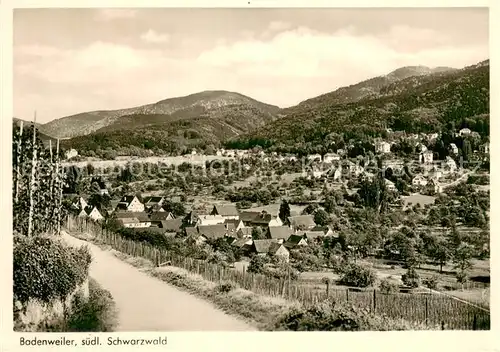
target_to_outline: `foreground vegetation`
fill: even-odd
[[[197,260],[176,254],[154,246],[123,239],[120,235],[103,230],[100,225],[85,224],[81,222],[72,224],[69,229],[72,233],[91,233],[93,239],[126,254],[148,259],[157,265],[165,264],[180,267],[211,282],[229,282],[238,287],[263,295],[284,298],[301,303],[306,307],[312,307],[329,297],[337,301],[353,303],[357,307],[363,308],[378,314],[390,316],[397,319],[405,318],[419,324],[426,323],[430,326],[439,325],[451,329],[480,329],[489,328],[489,313],[475,307],[445,296],[406,294],[360,290],[355,291],[347,290],[332,290],[324,292],[318,292],[297,284],[289,276],[271,277],[260,274],[246,273],[201,260]]]
[[[89,268],[92,258],[87,247],[75,248],[67,246],[61,239],[59,235],[60,224],[66,215],[62,202],[64,175],[59,164],[58,147],[55,152],[50,147],[47,151],[33,128],[24,128],[20,125],[13,129],[13,227],[13,276],[14,330],[19,331],[107,331],[112,328],[112,323],[108,316],[112,309],[112,300],[109,294],[97,286],[95,282],[89,282]]]
[[[348,304],[339,304],[334,301],[325,301],[319,306],[307,306],[295,300],[282,297],[259,293],[244,288],[233,281],[224,279],[218,280],[207,280],[205,275],[171,265],[157,267],[153,261],[146,259],[142,256],[134,256],[118,250],[115,255],[119,258],[164,281],[190,293],[212,302],[227,313],[240,317],[260,330],[275,331],[285,330],[308,331],[356,331],[417,330],[440,329],[438,325],[432,326],[399,319],[390,318],[380,313],[375,314],[366,309],[360,309]],[[319,312],[327,306],[328,302],[332,304],[335,315],[325,316],[326,312],[322,313],[322,319],[311,319],[311,312]],[[91,240],[105,249],[110,247],[100,238],[90,238],[86,235],[80,235],[81,239]]]

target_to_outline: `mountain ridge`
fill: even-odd
[[[262,114],[272,118],[272,115],[278,111],[280,107],[260,102],[243,94],[221,90],[208,90],[184,96],[164,99],[153,103],[130,108],[110,110],[100,110],[80,113],[54,120],[44,125],[43,128],[46,133],[59,137],[75,137],[92,133],[102,129],[106,130],[107,127],[120,122],[120,117],[135,115],[164,115],[166,122],[170,122],[166,115],[178,114],[173,120],[195,117],[196,114],[200,115],[204,114],[210,116],[210,111],[220,110],[228,106],[239,106],[256,109]],[[187,117],[183,117],[181,111],[186,110]],[[120,127],[115,126],[114,130]],[[140,124],[140,120],[135,122]]]

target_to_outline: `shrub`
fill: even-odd
[[[430,289],[435,290],[437,289],[438,283],[438,277],[434,275],[434,276],[427,278],[423,280],[423,284]]]
[[[340,283],[344,285],[358,287],[365,287],[372,286],[376,281],[376,273],[370,268],[359,264],[351,263],[345,268],[341,278]]]
[[[67,246],[58,240],[47,237],[36,237],[14,236],[13,259],[14,299],[24,303],[31,299],[38,299],[44,302],[49,302],[54,299],[63,299],[77,288],[88,277],[88,269],[91,262],[91,256],[87,247],[75,248]]]
[[[79,296],[75,297],[76,301],[74,303],[75,308],[68,320],[67,325],[64,331],[73,332],[112,332],[117,323],[116,308],[115,304],[109,291],[103,289],[92,278],[89,282],[89,298],[86,300],[82,300]]]
[[[394,281],[387,278],[384,278],[380,283],[380,291],[385,294],[390,294],[395,293],[399,291],[399,287],[398,283]]]
[[[402,280],[405,285],[414,288],[418,287],[420,284],[420,277],[414,268],[409,268],[407,272],[406,273],[402,275]]]
[[[218,293],[228,293],[233,290],[236,289],[236,284],[232,282],[228,281],[227,281],[219,283],[215,288],[215,291]]]

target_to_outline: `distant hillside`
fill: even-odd
[[[410,77],[419,77],[441,72],[449,72],[457,69],[446,67],[431,68],[423,66],[408,66],[397,69],[386,75],[376,77],[348,86],[340,88],[332,92],[321,95],[304,101],[293,107],[284,110],[284,114],[303,109],[312,108],[326,104],[332,105],[337,104],[342,104],[355,102],[367,98],[374,98],[379,97],[383,88],[387,86],[406,79]]]
[[[80,133],[84,130],[91,133],[75,137],[63,142],[66,147],[75,148],[84,154],[95,154],[103,156],[103,152],[107,150],[107,155],[114,154],[137,154],[139,150],[173,153],[177,153],[185,148],[198,147],[203,148],[209,144],[218,145],[224,140],[249,132],[278,118],[280,109],[276,106],[265,104],[240,94],[223,91],[207,91],[183,97],[168,99],[154,104],[132,109],[99,113],[101,117],[97,122],[94,113],[93,125],[81,119],[86,114],[79,114],[77,118],[71,117],[61,119],[60,125],[72,126],[71,133]],[[126,110],[126,115],[120,115]]]
[[[272,122],[248,134],[231,141],[227,146],[244,148],[260,145],[264,147],[274,145],[302,145],[307,144],[322,145],[327,135],[334,133],[343,133],[349,138],[358,138],[369,135],[381,135],[386,128],[411,132],[438,131],[446,125],[452,123],[457,125],[464,124],[474,128],[477,121],[477,128],[484,133],[489,129],[489,118],[486,122],[483,117],[489,115],[489,60],[460,70],[441,68],[431,70],[426,68],[416,67],[398,69],[386,76],[379,77],[314,98],[308,100],[296,106],[283,110],[285,116],[278,121]]]
[[[86,112],[51,121],[43,126],[45,132],[58,137],[73,137],[87,135],[94,132],[110,132],[119,130],[134,129],[154,125],[167,124],[175,121],[196,118],[219,119],[230,128],[234,128],[234,135],[261,125],[275,118],[280,108],[254,100],[238,93],[223,91],[205,91],[191,95],[163,100],[156,103],[127,109]]]
[[[38,138],[42,141],[45,146],[48,147],[50,142],[48,141],[52,141],[52,144],[55,149],[56,145],[57,139],[47,135],[43,129],[43,125],[39,124],[40,123],[35,123],[35,125],[37,129],[37,134]],[[17,125],[18,126],[20,126],[21,122],[23,123],[23,129],[34,126],[32,121],[28,121],[16,118],[13,118],[13,127]]]

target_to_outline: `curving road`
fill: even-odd
[[[76,246],[87,245],[91,251],[93,259],[90,269],[90,276],[111,293],[118,309],[118,324],[115,331],[256,331],[256,329],[239,320],[224,313],[211,304],[178,289],[158,279],[154,278],[117,258],[109,252],[104,251],[95,245],[75,238],[63,232],[63,238],[69,245]]]

